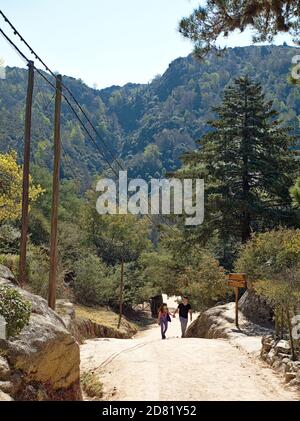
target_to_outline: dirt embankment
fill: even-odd
[[[114,338],[123,339],[132,338],[137,332],[137,327],[135,323],[129,322],[124,316],[122,319],[120,329],[117,328],[118,324],[118,314],[104,307],[89,307],[81,305],[74,305],[66,300],[57,300],[57,310],[63,319],[66,325],[71,332],[80,343],[87,339],[98,338]]]

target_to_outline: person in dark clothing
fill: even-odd
[[[182,303],[179,304],[177,309],[176,310],[173,315],[174,319],[176,317],[176,313],[179,312],[179,317],[181,326],[182,338],[186,337],[185,336],[187,326],[188,322],[188,315],[190,315],[190,321],[192,321],[192,311],[191,306],[189,303],[188,297],[184,296],[183,298],[182,296]]]

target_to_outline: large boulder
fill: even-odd
[[[82,400],[80,385],[80,362],[79,345],[66,327],[62,318],[48,307],[47,303],[44,299],[18,287],[14,284],[12,275],[7,269],[2,267],[0,271],[0,286],[5,285],[17,289],[24,299],[30,301],[32,307],[29,324],[17,335],[6,340],[0,339],[0,387],[5,394],[9,391],[10,396],[17,400]]]
[[[210,339],[221,338],[228,338],[234,323],[234,303],[229,303],[227,304],[213,307],[205,311],[198,316],[189,326],[186,333],[186,337],[197,337]]]
[[[190,325],[187,330],[186,337],[197,337],[211,339],[219,338],[236,339],[242,335],[244,337],[258,337],[266,334],[270,332],[270,329],[254,323],[249,320],[240,310],[240,305],[239,308],[239,328],[236,327],[235,322],[235,303],[233,302],[221,305],[217,305],[201,313]],[[256,348],[257,343],[260,349],[260,339],[256,344],[252,343]]]
[[[256,294],[254,290],[250,288],[243,295],[239,301],[239,307],[242,312],[247,319],[254,323],[259,324],[263,326],[270,327],[272,324],[273,316],[274,312],[270,305],[260,295]]]
[[[13,401],[13,398],[9,395],[5,393],[0,390],[0,401]]]

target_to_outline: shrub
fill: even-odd
[[[193,308],[199,311],[203,311],[216,304],[217,301],[224,300],[226,296],[226,285],[224,269],[221,267],[216,259],[206,252],[202,252],[199,256],[199,260],[195,266],[187,266],[184,270],[177,278],[177,282],[180,288],[181,295],[188,295]]]
[[[193,308],[200,311],[204,310],[226,297],[226,286],[224,269],[219,264],[217,260],[207,251],[194,246],[188,249],[188,256],[183,254],[185,249],[181,247],[175,256],[171,254],[169,250],[161,249],[159,253],[155,252],[142,254],[139,262],[142,282],[139,296],[144,300],[148,299],[152,296],[164,293],[168,295],[188,295]]]
[[[48,293],[49,273],[49,260],[48,253],[41,247],[30,244],[28,248],[27,257],[27,270],[29,287],[32,292],[45,298],[46,298]]]
[[[255,292],[264,298],[274,308],[274,313],[276,333],[278,337],[283,337],[286,331],[289,335],[293,356],[295,359],[295,345],[292,336],[292,329],[291,320],[293,316],[299,313],[300,303],[300,230],[285,229],[280,229],[256,235],[242,248],[240,256],[236,264],[236,270],[247,273],[252,283]]]
[[[7,223],[0,226],[0,253],[6,253],[17,254],[19,251],[19,243],[21,234],[19,230],[12,225]]]
[[[116,292],[115,284],[112,276],[111,278],[107,268],[98,256],[91,254],[80,259],[74,264],[75,275],[76,274],[73,287],[78,302],[89,305],[100,304],[109,304],[110,300],[115,296]]]
[[[0,313],[5,319],[7,323],[7,333],[8,337],[16,335],[28,324],[30,316],[31,310],[31,303],[23,299],[20,293],[16,290],[12,288],[4,286],[0,286]]]
[[[27,266],[28,284],[30,289],[33,293],[41,296],[47,298],[48,293],[49,277],[49,272],[50,266],[48,252],[45,248],[31,244],[30,243],[28,247],[27,258]],[[58,264],[57,275],[57,286],[56,290],[57,298],[70,298],[69,289],[64,283],[65,270],[62,266],[61,262],[59,260]]]
[[[93,371],[89,371],[81,374],[81,384],[83,389],[87,395],[91,398],[98,399],[102,397],[103,395],[103,386],[96,373],[91,372]]]
[[[235,266],[237,271],[246,272],[250,280],[254,281],[258,279],[280,279],[283,272],[300,269],[300,230],[284,229],[281,228],[276,230],[254,235],[251,240],[242,247],[240,255]]]
[[[11,273],[12,272],[16,279],[18,279],[19,263],[19,257],[18,255],[10,254],[1,254],[0,257],[0,263],[10,269]]]
[[[44,244],[49,244],[50,225],[49,220],[45,216],[42,211],[34,206],[30,211],[29,226],[30,238],[31,242],[37,245]]]

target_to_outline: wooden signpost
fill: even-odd
[[[247,288],[247,283],[246,274],[244,273],[230,273],[228,276],[228,285],[229,287],[233,287],[235,291],[235,323],[237,328],[239,328],[238,317],[238,306],[239,292],[239,288]]]

